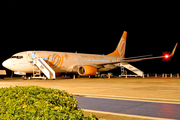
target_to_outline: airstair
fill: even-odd
[[[33,66],[33,77],[30,78],[41,78],[46,79],[46,77],[49,79],[53,79],[54,81],[55,77],[56,79],[55,72],[41,57],[36,57],[35,53],[33,53],[29,56],[33,58],[31,59],[29,59],[29,60]],[[45,74],[44,75],[47,77],[41,76],[41,72]],[[35,66],[37,66],[39,70],[37,70],[36,71]]]
[[[128,63],[120,63],[121,71],[121,76],[127,76],[127,71],[125,74],[124,68],[125,68],[135,73],[137,77],[138,76],[141,76],[142,77],[144,73],[142,72],[144,71],[142,71]],[[131,74],[130,76],[132,76]],[[129,76],[129,75],[128,74],[128,76]]]
[[[39,73],[40,77],[41,77],[40,72],[42,71],[44,74],[45,74],[48,79],[55,79],[55,71],[41,58],[35,58],[33,62],[33,64],[37,66],[39,69],[40,70],[42,70],[40,71],[35,71],[33,66],[33,77],[31,78],[40,78],[35,76],[39,74],[34,74],[36,73],[35,72]]]

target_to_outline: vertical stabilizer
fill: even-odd
[[[124,58],[125,54],[126,43],[127,33],[125,30],[121,38],[117,47],[114,52],[113,52],[107,55],[110,56],[116,56],[122,58]]]

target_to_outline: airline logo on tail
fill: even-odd
[[[122,58],[124,58],[125,54],[126,43],[127,33],[125,30],[124,32],[117,47],[115,51],[107,55],[112,56],[116,56]]]
[[[124,58],[125,54],[125,52],[126,40],[123,38],[121,38],[121,40],[118,46],[118,50],[120,57]]]

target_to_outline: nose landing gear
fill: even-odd
[[[23,80],[27,80],[27,76],[25,75],[23,75],[22,78]]]

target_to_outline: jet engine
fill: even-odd
[[[82,65],[84,66],[80,66],[78,69],[78,74],[82,76],[85,76],[96,75],[97,69],[96,67],[89,65]]]

